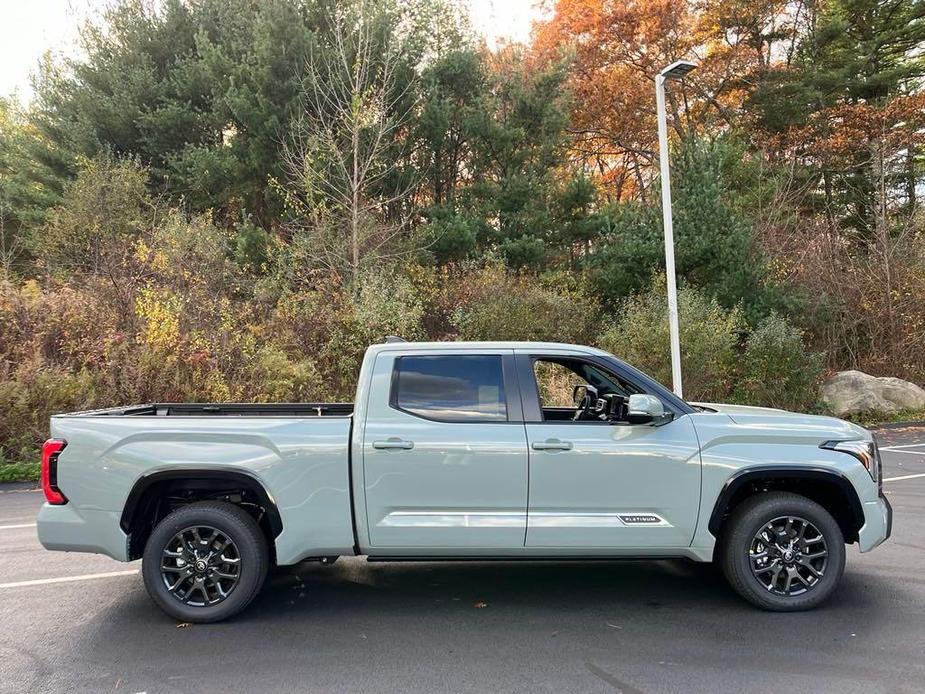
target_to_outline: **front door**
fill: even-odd
[[[456,352],[425,352],[403,351],[400,357],[383,351],[376,358],[362,445],[368,530],[371,547],[393,553],[450,553],[481,548],[522,549],[525,541],[527,502],[527,445],[515,377],[512,350],[460,350]]]
[[[527,548],[670,548],[690,546],[694,533],[699,509],[701,474],[699,447],[690,416],[682,415],[657,426],[595,420],[593,414],[583,413],[571,403],[574,385],[592,385],[601,397],[615,395],[622,398],[643,390],[595,361],[566,354],[533,354],[526,352],[518,355],[521,382],[532,376],[523,393],[530,462]]]

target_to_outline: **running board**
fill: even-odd
[[[608,562],[625,561],[640,561],[689,560],[689,557],[678,555],[624,556],[600,555],[574,556],[543,556],[539,555],[487,556],[415,556],[411,555],[393,556],[385,556],[371,555],[366,557],[367,563],[402,562],[419,562],[423,563],[446,562],[585,562],[604,561]]]

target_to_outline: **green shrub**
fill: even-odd
[[[817,389],[822,371],[822,355],[807,352],[802,332],[777,313],[771,313],[749,332],[739,309],[726,310],[700,290],[689,286],[680,288],[678,295],[682,373],[685,398],[692,401],[721,401],[798,410],[814,409],[817,399]],[[672,383],[665,280],[660,276],[646,292],[636,295],[623,303],[618,323],[602,335],[600,345],[668,386]],[[746,333],[748,337],[743,348],[742,339]]]
[[[252,218],[246,217],[237,227],[234,232],[233,245],[233,255],[235,260],[240,267],[253,274],[262,274],[266,272],[270,258],[271,238],[267,231],[253,222]]]
[[[30,462],[6,462],[0,459],[0,483],[8,482],[27,481],[37,482],[40,478],[41,465],[38,460]],[[38,450],[35,455],[38,456]]]
[[[117,275],[120,268],[133,253],[133,243],[155,218],[153,201],[147,191],[148,173],[141,165],[131,160],[122,160],[103,155],[96,159],[85,161],[75,180],[66,188],[61,205],[50,212],[47,223],[38,236],[40,250],[53,272],[76,271],[94,274]]]
[[[738,336],[743,325],[739,309],[726,310],[699,290],[691,287],[681,287],[678,296],[682,371],[685,398],[689,400],[721,400],[727,395],[734,377]],[[671,382],[670,346],[665,281],[663,277],[654,281],[648,290],[625,301],[620,309],[618,322],[601,336],[600,345],[670,388]]]
[[[537,286],[532,282],[493,271],[487,271],[495,280],[476,288],[474,296],[454,313],[452,320],[462,340],[525,340],[588,343],[601,320],[600,312],[593,303]]]
[[[744,403],[798,410],[812,408],[818,401],[818,387],[823,367],[823,355],[807,352],[804,344],[803,333],[778,314],[771,312],[749,335],[742,365],[742,375],[737,385],[736,394],[737,400]]]
[[[91,390],[92,377],[85,369],[74,373],[66,368],[51,366],[38,357],[20,364],[13,370],[4,373],[0,370],[0,459],[15,461],[36,461],[41,444],[48,436],[48,422],[52,414],[84,408],[86,401],[86,393]]]
[[[310,402],[319,400],[322,389],[321,377],[316,368],[313,360],[309,358],[293,359],[277,347],[265,346],[259,350],[248,370],[246,382],[249,387],[246,399],[261,402]]]
[[[293,336],[301,351],[313,357],[325,388],[326,397],[347,400],[354,398],[357,378],[363,355],[370,344],[380,343],[389,335],[396,335],[408,340],[420,340],[426,337],[422,322],[424,311],[423,299],[414,284],[404,275],[389,270],[363,273],[354,292],[339,287],[328,293],[315,292],[299,297],[296,305],[288,308],[295,313],[287,317],[281,316],[286,323],[306,321],[304,325],[297,325]]]

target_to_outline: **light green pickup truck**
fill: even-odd
[[[372,561],[489,559],[680,558],[720,564],[735,591],[760,608],[783,611],[811,609],[832,594],[844,570],[847,542],[868,552],[889,537],[893,511],[881,492],[879,451],[871,433],[849,422],[770,409],[687,403],[639,371],[597,348],[549,343],[411,343],[393,339],[367,349],[354,404],[154,404],[53,416],[42,462],[45,503],[38,516],[38,537],[47,549],[103,553],[123,562],[143,558],[142,576],[150,596],[166,613],[186,622],[220,621],[244,609],[260,590],[270,566],[364,554]]]

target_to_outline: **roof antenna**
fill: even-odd
[[[390,335],[385,338],[385,343],[404,343],[408,341],[398,336]]]

